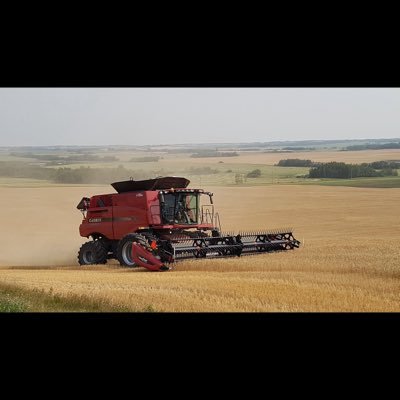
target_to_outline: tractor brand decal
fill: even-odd
[[[102,222],[102,218],[93,218],[89,219],[89,222],[92,223]]]
[[[87,221],[90,223],[112,222],[132,221],[136,221],[137,219],[138,218],[134,216],[132,217],[123,217],[105,218],[91,218]]]

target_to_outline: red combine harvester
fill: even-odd
[[[257,253],[287,250],[299,247],[300,242],[294,238],[291,229],[285,229],[255,232],[222,233],[218,213],[214,213],[213,193],[198,189],[186,188],[191,181],[182,177],[161,177],[153,179],[138,181],[133,180],[111,183],[117,193],[98,195],[82,198],[77,207],[82,212],[84,217],[79,229],[81,237],[93,238],[81,246],[78,255],[79,265],[105,264],[108,259],[117,259],[122,266],[136,267],[141,266],[153,271],[162,271],[170,269],[169,264],[182,259],[238,256]]]

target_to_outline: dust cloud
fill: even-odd
[[[76,207],[82,197],[97,194],[115,192],[110,186],[99,186],[97,187],[49,187],[27,188],[14,188],[4,187],[0,188],[1,201],[0,216],[1,221],[0,242],[0,266],[19,266],[78,265],[77,254],[81,244],[88,240],[79,236],[79,225],[82,219],[82,215]]]

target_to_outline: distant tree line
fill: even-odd
[[[314,164],[311,160],[293,159],[283,159],[278,162],[277,166],[288,167],[310,167],[314,166]]]
[[[49,168],[38,166],[34,166],[24,163],[0,162],[0,176],[19,178],[40,179],[50,181],[56,183],[79,184],[105,184],[120,180],[126,180],[131,177],[136,180],[146,179],[158,174],[152,171],[134,170],[128,169],[121,165],[113,168],[95,168],[89,167],[69,168],[65,167],[57,168]]]
[[[309,178],[328,178],[349,179],[359,177],[368,177],[391,176],[397,176],[398,174],[396,169],[389,168],[385,168],[381,170],[377,170],[373,168],[370,164],[365,163],[361,164],[348,164],[341,162],[331,162],[327,163],[322,163],[318,165],[311,168],[309,172]]]
[[[27,163],[19,162],[0,162],[0,176],[6,177],[21,178],[37,179],[44,180],[52,180],[52,174],[54,170],[50,168],[46,168],[39,166],[34,166]]]
[[[352,145],[348,146],[344,149],[347,151],[371,150],[384,149],[399,149],[400,147],[400,142],[389,142],[391,143],[377,144],[372,144]]]
[[[77,155],[63,156],[44,154],[44,155],[27,152],[28,153],[12,152],[9,155],[19,157],[36,159],[42,161],[46,161],[48,165],[54,165],[91,162],[112,162],[120,160],[115,156],[101,156],[90,154],[81,154]]]
[[[289,150],[277,149],[268,149],[262,152],[265,153],[289,153],[293,152],[293,150]]]
[[[400,161],[378,161],[370,163],[368,165],[375,169],[400,169]]]
[[[82,167],[73,169],[69,168],[59,168],[54,170],[51,180],[57,183],[86,183],[97,184],[109,183],[121,180],[126,180],[131,177],[135,179],[135,180],[147,178],[149,173],[144,173],[143,171],[129,170],[122,166],[118,166],[117,168],[100,168]]]
[[[228,152],[208,151],[203,151],[205,152],[200,152],[194,153],[190,156],[193,158],[197,158],[216,157],[231,157],[238,156],[240,155],[236,152]]]
[[[134,157],[130,159],[130,162],[158,162],[160,158],[159,156],[145,156],[143,157]]]
[[[315,150],[315,147],[294,147],[291,146],[287,147],[283,147],[282,150],[297,151],[311,151]]]
[[[311,167],[309,174],[309,178],[339,178],[346,179],[358,177],[390,176],[394,176],[398,175],[397,169],[400,169],[400,161],[378,161],[370,163],[354,164],[348,164],[339,162],[323,163],[317,163],[310,160],[292,159],[283,159],[278,162],[277,166],[286,167]]]

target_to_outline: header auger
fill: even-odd
[[[170,269],[169,265],[177,260],[199,258],[230,257],[269,252],[289,250],[299,247],[300,242],[293,237],[292,229],[265,230],[254,232],[222,232],[218,213],[214,212],[213,193],[198,189],[186,188],[191,181],[181,177],[161,177],[153,179],[138,181],[132,180],[112,183],[117,193],[83,197],[77,207],[82,213],[84,218],[79,228],[81,236],[93,239],[81,245],[78,255],[79,265],[105,264],[108,259],[117,259],[122,266],[136,267],[141,266],[153,271],[162,271]]]

